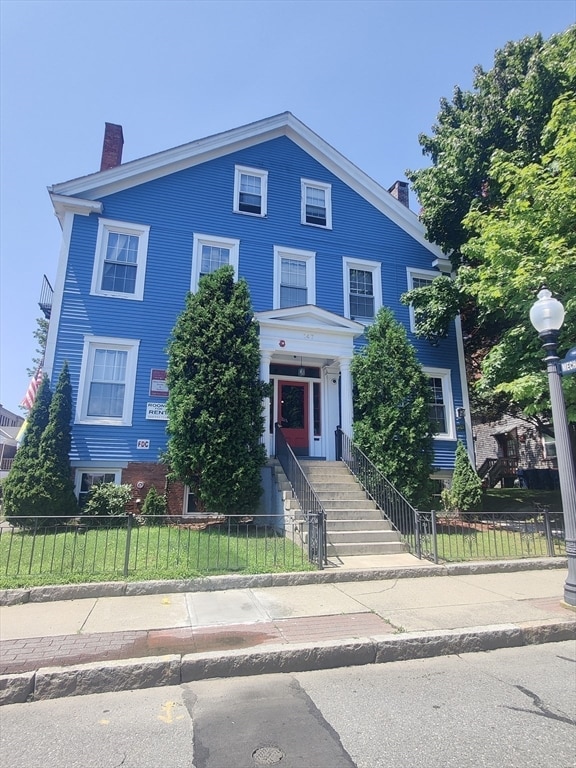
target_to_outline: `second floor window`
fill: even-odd
[[[274,246],[274,308],[281,308],[311,304],[315,304],[315,252]]]
[[[366,325],[372,323],[382,305],[381,266],[379,262],[348,257],[344,257],[343,262],[344,309],[345,316]]]
[[[289,258],[281,258],[280,304],[280,308],[284,307],[297,306],[307,304],[306,269],[306,261]]]
[[[191,291],[196,292],[200,277],[207,275],[228,264],[234,268],[234,274],[238,276],[239,248],[240,241],[236,239],[231,239],[208,235],[194,234],[192,267]]]
[[[211,273],[223,266],[230,264],[230,248],[206,244],[201,244],[200,271],[200,277]]]
[[[145,226],[100,219],[97,240],[91,291],[93,295],[142,300],[144,288],[148,243],[149,227]]]
[[[371,271],[352,268],[350,271],[350,313],[353,318],[357,318],[374,319],[374,300],[373,275]]]

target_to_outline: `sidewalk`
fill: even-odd
[[[51,600],[0,606],[0,704],[98,692],[174,684],[213,677],[308,670],[473,651],[576,638],[576,614],[561,604],[566,571],[547,561],[517,564],[499,563],[435,566],[404,556],[386,568],[359,563],[360,569],[346,564],[335,574],[325,571],[318,573],[248,577],[216,577],[202,580],[202,591],[173,591],[179,584],[74,585],[76,599],[54,600],[58,588],[39,589],[27,598]],[[98,596],[108,588],[155,593],[112,596]],[[286,586],[266,586],[281,581],[297,582]]]

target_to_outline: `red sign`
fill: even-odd
[[[166,370],[160,369],[151,369],[150,390],[150,397],[168,397],[168,387],[166,381]]]

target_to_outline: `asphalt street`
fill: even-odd
[[[302,673],[201,681],[172,687],[83,696],[4,706],[0,712],[0,765],[4,768],[205,768],[238,768],[276,765],[280,768],[533,768],[574,768],[576,752],[576,646],[573,641],[480,653]]]

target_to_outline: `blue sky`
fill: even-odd
[[[405,170],[427,166],[418,143],[419,132],[430,133],[442,97],[450,98],[455,85],[470,89],[475,64],[491,69],[494,52],[507,42],[540,32],[547,38],[576,22],[576,0],[209,0],[122,0],[0,0],[0,174],[0,403],[16,412],[29,382],[26,371],[35,355],[34,333],[43,273],[54,283],[60,244],[60,230],[45,187],[98,170],[105,121],[123,125],[125,162],[288,110],[384,187],[404,178]]]

